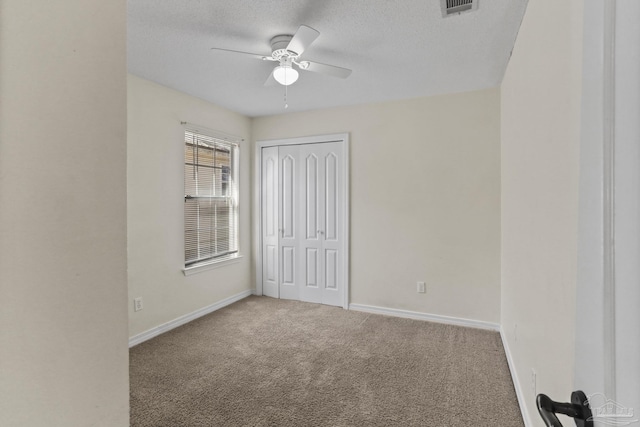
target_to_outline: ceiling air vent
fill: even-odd
[[[441,5],[442,9],[443,17],[445,17],[477,9],[479,0],[441,0]]]

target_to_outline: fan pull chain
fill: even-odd
[[[287,97],[287,90],[288,86],[286,85],[283,87],[285,88],[284,103],[285,104],[284,107],[286,109],[288,108]],[[285,83],[286,81],[286,74],[285,76]]]

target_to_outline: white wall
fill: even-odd
[[[2,0],[0,22],[0,426],[128,426],[129,418],[126,285],[126,1],[69,0],[62,2]]]
[[[502,193],[502,324],[528,412],[536,425],[543,425],[535,407],[535,397],[531,385],[531,368],[537,372],[537,391],[547,394],[555,400],[568,401],[573,387],[574,347],[577,257],[579,148],[582,57],[582,2],[577,0],[565,1],[530,1],[501,88]]]
[[[350,302],[499,323],[500,279],[500,189],[499,92],[497,88],[475,92],[258,118],[253,119],[253,140],[260,140],[346,132],[350,134],[351,149],[350,158],[350,233]],[[416,281],[427,281],[427,294],[416,294]]]
[[[129,292],[129,333],[131,337],[239,293],[250,289],[251,259],[250,237],[251,233],[250,214],[250,119],[204,101],[132,75],[128,75],[128,140],[127,159]],[[182,271],[184,263],[184,129],[181,120],[244,138],[246,142],[240,144],[240,250],[243,258],[237,263],[185,277]],[[144,310],[133,312],[133,299],[137,297],[143,297]]]

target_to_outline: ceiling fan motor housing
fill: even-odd
[[[280,61],[282,57],[291,57],[293,60],[299,56],[297,52],[294,52],[286,49],[293,37],[292,35],[279,35],[272,38],[270,42],[272,50],[272,57],[275,59]]]

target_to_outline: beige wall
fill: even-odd
[[[128,386],[126,250],[126,1],[69,0],[62,2],[3,0],[0,29],[0,426],[96,426],[115,427],[128,425]]]
[[[499,92],[497,88],[483,91],[260,118],[253,119],[253,140],[260,140],[346,132],[350,133],[350,192],[350,263],[350,302],[493,322],[500,321],[500,189]],[[426,281],[427,294],[416,293],[416,281]]]
[[[251,256],[250,239],[251,230],[250,217],[250,119],[193,97],[129,74],[128,79],[128,217],[129,300],[128,305],[130,322],[129,331],[131,337],[229,297],[250,289]],[[244,255],[240,262],[185,277],[182,271],[184,264],[184,190],[183,182],[184,164],[184,129],[181,120],[244,138],[246,142],[240,144],[240,251]],[[137,297],[143,297],[144,310],[133,312],[133,299]]]
[[[530,416],[536,425],[543,425],[537,414],[531,383],[531,368],[537,372],[537,390],[563,402],[569,399],[573,383],[576,272],[577,266],[578,176],[582,57],[582,1],[530,1],[501,89],[502,193],[502,323]]]

